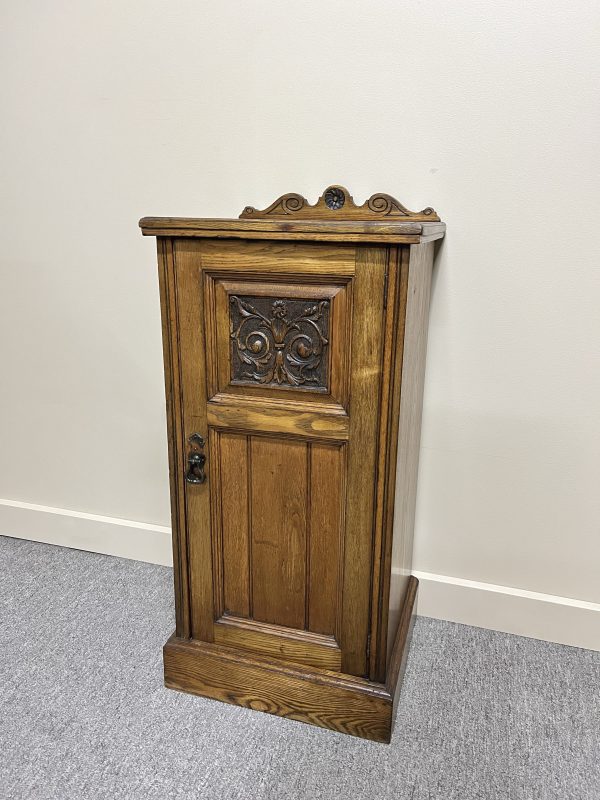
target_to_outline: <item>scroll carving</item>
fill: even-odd
[[[265,297],[244,297],[232,295],[230,301],[231,374],[233,382],[327,390],[328,384],[326,349],[329,343],[329,303],[326,299],[317,302],[295,299],[277,299]]]
[[[362,206],[357,206],[348,191],[343,186],[330,186],[323,193],[316,204],[312,205],[301,195],[293,193],[283,195],[262,211],[248,205],[239,217],[245,219],[256,219],[290,217],[302,219],[319,219],[358,220],[371,221],[379,219],[387,219],[413,221],[439,221],[439,217],[433,209],[429,207],[417,212],[410,211],[392,196],[384,193],[373,194]]]

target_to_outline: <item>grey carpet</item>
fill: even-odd
[[[0,797],[8,799],[74,800],[132,798],[166,800],[170,798],[314,800],[594,800],[600,799],[600,654],[425,618],[417,621],[392,745],[379,745],[286,720],[166,690],[162,687],[161,646],[173,629],[171,570],[147,564],[0,537],[0,558],[2,564],[0,634]]]

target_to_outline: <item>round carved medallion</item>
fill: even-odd
[[[327,207],[332,210],[337,210],[343,207],[345,200],[344,192],[340,189],[335,187],[331,187],[325,191],[324,200]]]

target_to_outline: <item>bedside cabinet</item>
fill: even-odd
[[[176,612],[176,630],[164,648],[165,686],[379,741],[390,740],[396,694],[408,645],[418,583],[410,573],[430,285],[435,242],[446,229],[432,209],[412,213],[389,195],[376,194],[360,207],[342,186],[331,186],[313,206],[298,194],[284,195],[262,212],[248,206],[238,219],[143,218],[140,222],[143,234],[157,237],[162,314],[171,486]]]

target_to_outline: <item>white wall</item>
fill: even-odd
[[[449,227],[439,255],[432,306],[416,534],[416,567],[422,579],[421,612],[600,648],[600,494],[598,487],[600,444],[600,253],[596,231],[600,197],[599,98],[600,8],[596,0],[527,2],[322,2],[206,2],[161,0],[5,4],[1,47],[2,283],[0,318],[2,349],[0,480],[0,531],[161,561],[168,558],[168,498],[159,313],[154,241],[141,239],[136,222],[141,215],[236,216],[246,204],[263,206],[285,191],[297,191],[314,200],[327,184],[341,181],[361,203],[372,191],[389,191],[413,209],[433,204]],[[64,516],[64,509],[85,513],[82,519]]]

